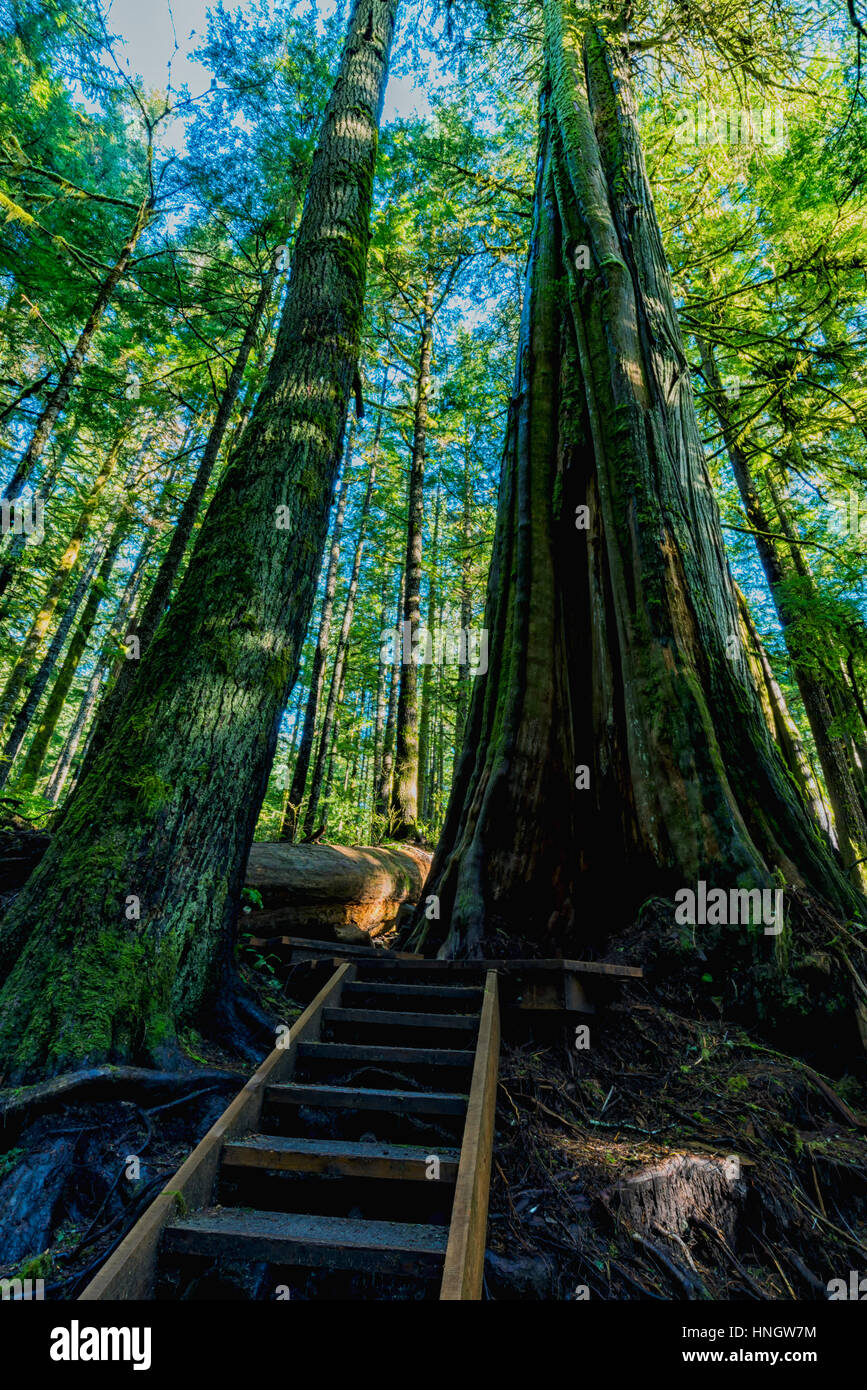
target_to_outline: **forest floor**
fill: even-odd
[[[760,1031],[707,997],[705,961],[685,969],[638,928],[617,948],[617,959],[646,966],[646,979],[629,982],[603,1014],[589,1019],[591,1046],[577,1047],[574,1021],[555,1038],[502,1047],[485,1287],[491,1299],[815,1300],[827,1298],[829,1282],[867,1269],[867,1094],[864,1058],[839,1048],[847,1064],[832,1065],[833,1052],[788,1055],[767,1025]],[[74,1298],[249,1076],[250,1065],[191,1033],[183,1039],[190,1070],[186,1077],[100,1076],[81,1091],[17,1109],[14,1092],[0,1091],[0,1172],[0,1277],[44,1277],[48,1298]],[[307,1001],[292,999],[300,976],[281,974],[269,957],[243,944],[238,952],[242,975],[268,1013],[290,1021]],[[800,1032],[806,1044],[830,1027],[827,1013],[801,1017]],[[370,1298],[432,1296],[395,1288],[360,1292]],[[816,943],[829,939],[829,921],[815,919]],[[781,1034],[790,1053],[796,1033],[790,1028]]]
[[[591,1046],[580,1049],[566,1032],[558,1045],[503,1047],[489,1237],[488,1291],[494,1298],[613,1299],[812,1300],[829,1298],[828,1283],[867,1267],[867,1059],[861,1048],[841,947],[852,947],[844,930],[812,901],[799,903],[800,962],[786,976],[788,998],[777,1022],[751,1018],[749,1007],[731,1008],[731,987],[711,982],[717,964],[681,943],[656,920],[618,938],[616,959],[646,967],[643,981],[630,981],[604,1015],[590,1021]]]

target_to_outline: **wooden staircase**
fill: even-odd
[[[439,1281],[439,1299],[481,1299],[499,1051],[498,979],[494,970],[463,974],[460,984],[444,984],[436,971],[413,970],[411,980],[399,979],[377,961],[341,963],[279,1047],[272,1052],[81,1295],[82,1300],[154,1298],[167,1268],[192,1263],[266,1264],[278,1272],[321,1269]]]

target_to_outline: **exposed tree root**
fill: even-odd
[[[0,1118],[4,1123],[13,1116],[32,1117],[71,1102],[93,1101],[106,1098],[129,1100],[141,1095],[151,1095],[196,1089],[206,1083],[222,1086],[239,1086],[244,1081],[244,1074],[225,1070],[203,1068],[177,1073],[126,1066],[104,1066],[65,1073],[48,1081],[0,1092]]]

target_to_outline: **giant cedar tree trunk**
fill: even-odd
[[[0,925],[0,1067],[8,1081],[88,1062],[177,1058],[176,1028],[187,1019],[232,1035],[242,1047],[250,1032],[237,1008],[232,943],[243,873],[310,613],[359,348],[377,139],[398,0],[357,0],[313,163],[277,344],[267,380],[202,525],[184,578],[101,752],[78,784],[53,843]]]
[[[545,0],[545,54],[534,226],[487,601],[489,672],[476,680],[464,746],[445,826],[425,893],[440,896],[441,955],[478,955],[499,929],[572,954],[590,939],[632,919],[643,900],[706,880],[719,886],[771,887],[774,868],[850,906],[860,904],[822,843],[773,744],[740,642],[737,606],[696,422],[689,373],[637,132],[626,56],[619,43],[579,20],[566,0]],[[705,944],[716,944],[726,928],[705,927]],[[438,928],[421,919],[415,940]],[[758,928],[758,949],[774,950]]]

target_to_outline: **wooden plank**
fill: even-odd
[[[410,975],[417,971],[457,975],[495,971],[505,975],[556,972],[635,979],[643,979],[643,971],[641,967],[559,958],[509,960],[491,959],[461,961],[430,959],[416,957],[399,960],[394,952],[380,951],[362,961],[364,970],[375,969],[388,971],[399,968]]]
[[[410,1092],[406,1091],[348,1087],[292,1082],[269,1087],[266,1098],[269,1103],[302,1105],[317,1108],[333,1108],[447,1116],[459,1116],[466,1112],[468,1095],[449,1092]]]
[[[370,1045],[316,1042],[300,1044],[298,1056],[305,1060],[325,1060],[380,1063],[384,1067],[394,1064],[413,1064],[433,1066],[472,1068],[475,1054],[470,1051],[457,1050],[406,1048]]]
[[[374,981],[360,981],[346,985],[343,992],[343,999],[362,997],[382,997],[390,999],[419,999],[467,1004],[474,1003],[480,1010],[483,998],[483,990],[477,987],[465,986],[410,984]]]
[[[479,1020],[478,1015],[417,1013],[408,1011],[390,1011],[382,1009],[348,1008],[341,1007],[325,1009],[325,1022],[330,1025],[356,1024],[361,1025],[381,1024],[389,1027],[414,1028],[473,1032],[478,1028]]]
[[[343,956],[369,958],[387,955],[394,960],[421,960],[425,958],[415,953],[411,953],[387,950],[383,947],[356,945],[335,940],[329,941],[284,935],[273,935],[264,937],[256,936],[250,938],[250,945],[271,950],[283,947],[298,953],[300,958],[320,956]]]
[[[491,970],[487,975],[480,1027],[472,1078],[440,1295],[441,1300],[478,1301],[482,1294],[499,1057],[499,1018],[497,973]]]
[[[431,1277],[440,1273],[448,1235],[445,1227],[277,1212],[250,1211],[231,1208],[202,1213],[166,1226],[162,1247],[170,1254],[224,1257],[282,1265],[403,1273]]]
[[[258,1128],[265,1092],[270,1085],[290,1078],[302,1038],[318,1035],[325,1005],[339,1001],[342,984],[353,976],[354,966],[343,962],[292,1026],[283,1046],[273,1050],[158,1195],[117,1248],[79,1296],[79,1301],[151,1299],[161,1230],[175,1214],[179,1197],[192,1212],[211,1201],[224,1143],[229,1138]]]
[[[567,973],[564,976],[564,1005],[567,1011],[590,1014],[595,1013],[595,1005],[587,994],[581,981],[575,974]]]
[[[231,1142],[225,1146],[222,1160],[224,1169],[260,1169],[312,1173],[325,1175],[385,1179],[455,1182],[460,1154],[458,1149],[439,1147],[434,1143],[426,1148],[366,1141],[355,1142],[324,1139],[303,1139],[266,1135],[257,1135]],[[439,1161],[439,1178],[429,1178],[430,1161],[435,1156]]]

